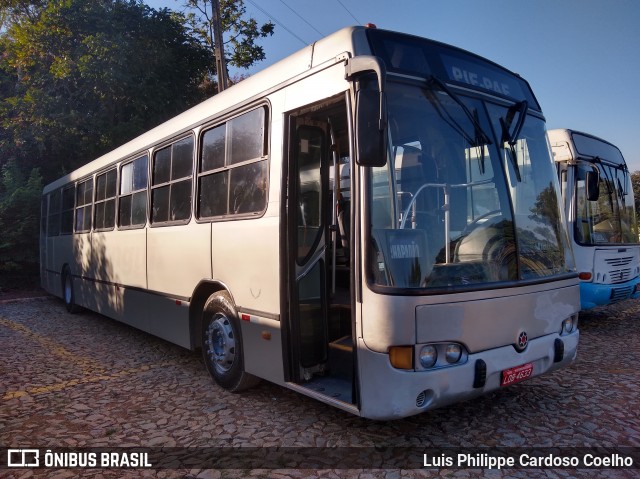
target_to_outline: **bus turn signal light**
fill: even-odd
[[[411,370],[414,369],[413,362],[413,346],[392,346],[389,350],[389,355],[390,361],[393,367],[399,369]]]
[[[588,281],[591,280],[592,276],[592,273],[590,272],[580,272],[579,275],[579,279],[584,281]]]

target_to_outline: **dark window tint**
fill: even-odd
[[[211,171],[212,170],[222,168],[225,163],[225,146],[226,124],[222,125],[207,131],[203,136],[202,143],[202,151],[201,172]]]
[[[230,137],[230,163],[233,164],[259,158],[264,155],[265,144],[264,140],[265,116],[265,108],[260,108],[242,115],[229,121]]]
[[[267,161],[261,161],[232,169],[230,173],[230,214],[239,214],[257,212],[264,210],[266,205],[267,169]]]
[[[105,230],[112,229],[115,224],[115,201],[117,178],[117,173],[115,168],[96,177],[96,194],[94,226],[95,230]]]
[[[176,143],[172,147],[172,167],[171,180],[175,180],[191,176],[192,172],[193,152],[193,137],[189,137]]]
[[[76,193],[75,232],[87,232],[91,229],[93,184],[93,180],[92,178],[77,184]]]
[[[48,236],[56,236],[60,234],[60,222],[61,200],[61,190],[59,189],[49,194],[49,203],[48,226]]]
[[[184,221],[189,219],[191,210],[191,198],[194,142],[192,137],[187,137],[157,151],[154,156],[154,171],[151,202],[152,208],[152,223]]]
[[[73,233],[74,202],[75,194],[75,188],[73,185],[63,189],[62,194],[62,206],[60,230],[60,234],[69,234]]]
[[[228,210],[228,171],[218,173],[205,176],[200,179],[200,217],[204,218],[225,215]]]
[[[199,167],[198,196],[198,216],[203,219],[229,215],[258,213],[264,211],[267,202],[268,164],[266,158],[266,137],[265,130],[266,108],[262,107],[246,113],[204,132]]]
[[[166,147],[156,152],[154,156],[153,179],[153,185],[169,182],[171,173],[171,147]]]
[[[153,189],[152,198],[152,214],[151,219],[152,223],[165,222],[169,221],[169,201],[170,187],[169,185]]]

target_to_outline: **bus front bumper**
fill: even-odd
[[[606,305],[628,299],[636,299],[640,297],[640,277],[623,283],[609,284],[601,284],[581,282],[580,285],[581,310],[586,310],[598,306]]]
[[[360,337],[358,340],[358,361],[360,372],[360,414],[365,417],[384,420],[400,418],[421,413],[425,411],[476,397],[501,388],[502,371],[530,363],[533,363],[533,371],[529,379],[566,366],[575,359],[579,337],[579,330],[567,335],[553,334],[530,340],[526,349],[519,354],[512,345],[505,346],[468,355],[468,360],[464,364],[427,371],[411,371],[396,369],[391,366],[388,354],[378,353],[368,349]],[[476,364],[479,360],[483,361],[486,372],[484,384],[480,387],[473,387],[477,376]],[[556,339],[562,340],[563,350],[562,360],[557,361],[557,352]]]

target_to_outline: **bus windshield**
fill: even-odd
[[[446,88],[389,82],[387,93],[389,124],[389,157],[386,166],[372,169],[369,189],[372,248],[369,257],[369,279],[375,285],[402,288],[428,288],[477,287],[481,284],[543,278],[573,271],[574,267],[560,208],[559,193],[541,119],[526,113],[517,103],[511,108],[463,96],[456,96]]]
[[[577,242],[584,245],[619,244],[638,244],[638,233],[636,219],[634,211],[634,199],[630,176],[625,167],[619,167],[603,162],[582,162],[577,170],[576,183],[576,207],[575,237]],[[598,190],[598,199],[590,202],[587,197],[585,184],[587,171],[597,171],[599,179]]]

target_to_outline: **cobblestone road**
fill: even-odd
[[[640,306],[630,301],[580,316],[581,341],[577,360],[570,368],[528,381],[479,399],[398,421],[378,422],[363,420],[267,382],[241,395],[229,394],[212,383],[198,355],[91,312],[69,315],[60,300],[45,298],[0,303],[0,447],[164,447],[275,446],[316,447],[320,446],[413,447],[425,448],[498,446],[533,447],[640,447],[640,369]],[[568,470],[392,469],[354,470],[332,469],[330,465],[321,470],[277,469],[90,470],[70,469],[50,470],[0,469],[0,477],[139,477],[240,478],[244,477],[307,478],[497,477],[640,477],[640,469]]]

